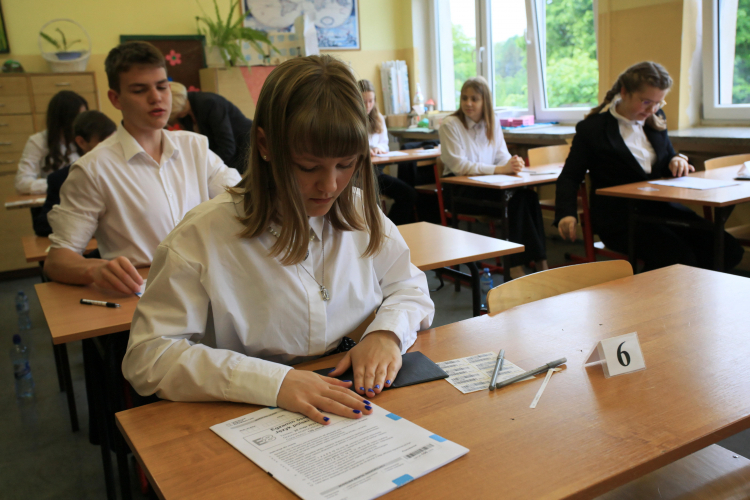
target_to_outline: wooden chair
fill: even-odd
[[[738,166],[750,160],[750,154],[741,154],[718,157],[704,161],[705,170],[709,170],[732,166]],[[737,226],[726,229],[727,232],[733,236],[744,246],[750,246],[750,224]],[[708,220],[712,220],[710,208],[704,206],[704,215]]]
[[[491,316],[516,306],[617,279],[634,275],[630,262],[619,260],[611,260],[560,267],[524,276],[498,286],[490,290],[487,297],[488,312]]]

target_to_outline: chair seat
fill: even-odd
[[[725,229],[727,232],[733,236],[738,240],[744,245],[750,245],[750,224],[747,225],[737,226]]]
[[[437,188],[436,184],[427,184],[423,185],[415,186],[415,189],[417,192],[429,194],[436,194],[437,192]]]

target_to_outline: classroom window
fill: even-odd
[[[709,0],[704,3],[704,117],[708,119],[737,120],[747,121],[750,117],[750,0]]]
[[[597,102],[598,88],[598,67],[596,49],[595,10],[594,0],[437,0],[437,17],[436,44],[439,48],[439,78],[441,89],[441,109],[455,109],[459,101],[461,84],[468,78],[477,75],[485,76],[492,90],[495,107],[504,115],[533,113],[538,121],[578,121]]]

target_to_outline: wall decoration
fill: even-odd
[[[4,15],[2,12],[2,7],[0,4],[0,53],[10,53],[9,43],[8,40],[6,28],[5,29]]]
[[[359,8],[357,0],[243,0],[243,11],[245,15],[245,25],[252,28],[267,32],[292,32],[294,22],[301,14],[307,14],[313,22],[316,28],[319,50],[360,50]],[[252,52],[248,51],[249,61],[252,65]]]
[[[164,36],[144,35],[121,35],[120,42],[135,41],[145,41],[151,43],[164,55],[167,65],[167,73],[170,79],[183,84],[191,91],[200,89],[200,79],[199,70],[206,67],[204,45],[205,47],[205,39],[203,35],[168,35]]]

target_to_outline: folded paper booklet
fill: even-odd
[[[402,356],[402,366],[390,387],[385,387],[384,390],[418,384],[432,381],[447,378],[448,374],[435,363],[419,351],[407,353]],[[353,380],[353,372],[351,369],[336,378],[340,380]],[[327,375],[334,367],[314,371],[322,375]]]
[[[468,357],[441,362],[437,364],[449,374],[448,382],[465,394],[482,390],[488,390],[490,381],[493,373],[497,358],[497,354],[492,351]],[[503,368],[498,375],[497,382],[501,382],[521,374],[526,371],[506,359],[503,363]],[[523,380],[529,380],[535,378],[531,376]]]
[[[746,161],[741,167],[738,172],[736,178],[737,179],[746,180],[750,180],[750,161]]]
[[[373,413],[355,420],[329,414],[329,425],[321,425],[300,414],[277,408],[265,408],[211,427],[213,431],[275,479],[303,499],[318,500],[342,499],[351,500],[376,498],[437,469],[468,453],[468,449],[431,432],[374,404]]]

